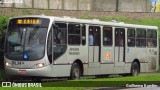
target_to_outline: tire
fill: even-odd
[[[131,68],[131,76],[138,76],[139,72],[139,64],[138,66],[137,62],[133,62]]]
[[[80,77],[80,68],[78,64],[76,63],[75,62],[72,66],[71,71],[70,79],[73,80],[79,79]]]

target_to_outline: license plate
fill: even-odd
[[[17,71],[19,72],[17,73],[22,74],[26,74],[26,70],[21,70],[23,69]]]

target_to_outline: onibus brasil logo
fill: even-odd
[[[8,82],[2,82],[2,87],[42,87],[41,83],[22,83]]]

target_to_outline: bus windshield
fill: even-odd
[[[5,54],[6,58],[14,60],[36,60],[40,59],[44,56],[45,44],[48,26],[49,24],[49,19],[35,18],[23,18],[19,19],[11,19],[9,23],[8,29],[6,37]]]

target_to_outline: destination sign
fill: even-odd
[[[112,30],[112,28],[110,27],[105,27],[102,29],[107,30]]]
[[[17,19],[17,24],[41,24],[42,23],[40,19],[35,19],[31,18],[27,19],[26,18],[24,19]]]

